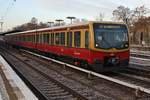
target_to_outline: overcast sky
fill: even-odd
[[[124,5],[122,6],[128,7],[132,9],[138,6],[144,5],[148,8],[150,9],[150,1],[148,0],[0,0],[0,19],[3,15],[4,17],[4,29],[10,29],[10,28],[30,21],[31,18],[34,17],[38,18],[38,20],[44,22],[53,21],[56,19],[65,19],[66,22],[68,20],[64,18],[68,16],[74,16],[78,18],[82,18],[90,20],[94,20],[99,13],[103,13],[105,18],[105,20],[111,20],[112,16],[112,11],[118,7],[120,5]]]

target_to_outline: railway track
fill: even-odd
[[[8,55],[5,53],[6,56],[10,56],[8,57],[7,58],[9,63],[15,62],[15,64],[13,65],[25,78],[31,82],[32,86],[34,86],[39,93],[41,93],[40,99],[51,100],[88,100],[96,100],[100,99],[109,100],[113,100],[113,98],[112,97],[104,96],[103,94],[97,93],[88,87],[78,83],[79,82],[72,81],[74,80],[69,80],[64,77],[63,77],[56,72],[48,70],[42,66],[40,66],[36,64],[33,65],[33,60],[29,60],[28,58],[20,56],[20,57],[17,56],[13,54],[7,53],[10,55]],[[24,67],[19,67],[19,66],[23,66]]]
[[[133,69],[133,68],[136,69],[141,70],[142,72],[142,70],[146,72],[146,73],[149,72],[150,74],[150,52],[146,51],[148,52],[143,51],[131,50],[130,65],[132,66],[128,66]]]
[[[76,76],[78,75],[74,75],[76,72],[75,73],[71,71],[71,73],[69,68],[69,71],[64,70],[63,71],[61,66],[61,68],[57,68],[59,67],[55,65],[56,66],[52,66],[50,67],[55,68],[55,72],[58,72],[64,75],[73,80],[74,80],[79,83],[82,83],[82,85],[86,85],[85,86],[93,88],[96,91],[92,91],[92,93],[98,94],[100,91],[101,93],[98,97],[98,95],[94,98],[96,98],[96,100],[101,98],[106,99],[113,99],[117,100],[119,99],[126,100],[126,99],[130,100],[130,99],[134,100],[136,97],[134,93],[136,91],[134,91],[130,89],[126,89],[126,87],[118,85],[114,85],[114,82],[109,82],[109,84],[106,80],[98,79],[100,78],[96,78],[94,79],[93,77],[92,81],[88,79],[83,79],[86,78],[81,76],[85,76],[87,75],[80,74],[82,75],[77,77]],[[42,63],[44,62],[43,66],[49,66],[49,61],[45,61],[44,59],[44,61],[38,58],[31,56],[29,58],[29,54],[27,58],[27,54],[23,54],[22,59],[25,59],[22,61],[29,62],[27,63],[32,62],[31,65],[30,66],[34,65],[32,64],[38,62]],[[129,76],[131,75],[120,73],[116,73],[119,75],[114,74],[110,77],[112,77],[116,79],[117,79],[131,83],[132,80],[133,82],[133,79],[135,84],[137,82],[140,83],[139,81],[135,81],[135,79],[134,80],[132,76],[129,81]],[[146,100],[143,97],[147,97],[146,99],[148,98],[148,95],[142,93],[142,96],[140,96],[141,98],[139,99],[144,100]],[[40,69],[42,72],[46,70],[47,71],[48,71],[47,67],[42,67],[42,65]],[[89,91],[87,90],[85,91],[89,92],[87,93],[91,95]],[[74,95],[68,95],[70,96],[74,98]],[[40,66],[38,64],[35,64],[35,66]],[[128,75],[128,80],[126,80],[125,76],[126,78]],[[51,82],[46,81],[46,84]],[[122,89],[127,90],[123,92]],[[85,98],[88,99],[92,99],[91,97],[89,98]],[[84,89],[80,87],[79,87],[79,89]],[[91,84],[94,86],[92,86],[88,85]],[[105,96],[108,95],[109,95],[109,97]],[[120,96],[123,95],[124,95],[124,97]],[[37,62],[33,62],[34,60]],[[138,84],[136,85],[140,85],[142,84]],[[29,59],[33,58],[32,59],[32,60]],[[46,72],[49,73],[51,72]],[[108,84],[107,86],[105,85]],[[78,93],[81,94],[83,93]],[[109,76],[108,74],[107,76]],[[143,80],[142,82],[144,82]],[[62,81],[61,83],[63,83]],[[42,82],[41,84],[43,84]],[[88,83],[89,81],[89,84]],[[100,83],[102,84],[99,84]],[[116,89],[117,88],[119,89]],[[116,94],[113,94],[114,93]]]
[[[148,59],[150,58],[150,51],[141,51],[135,50],[131,50],[131,56],[136,57],[138,57]]]
[[[18,58],[13,60],[13,61],[17,63],[20,62],[20,66],[23,66],[23,68],[16,67],[18,68],[15,69],[19,70],[19,71],[24,77],[31,82],[33,83],[31,83],[41,94],[43,96],[39,98],[41,99],[50,100],[55,99],[59,99],[59,100],[63,99],[68,100],[76,100],[80,99],[87,100],[87,98],[72,90],[67,87],[59,82],[50,77],[46,74],[41,71],[38,70],[31,65],[27,63],[25,63],[25,61]],[[19,66],[15,64],[14,66]],[[12,59],[13,58],[9,59],[12,60]],[[28,61],[27,58],[26,61]]]

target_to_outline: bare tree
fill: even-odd
[[[146,15],[149,11],[144,5],[142,6],[136,7],[133,11],[134,22],[138,21],[140,19]]]
[[[47,28],[48,26],[48,24],[46,23],[40,22],[38,25],[38,19],[34,17],[33,17],[30,22],[17,26],[12,29],[14,30],[18,30],[23,31],[36,29],[43,28]]]
[[[34,24],[38,24],[38,19],[34,17],[33,16],[30,23]]]
[[[129,19],[130,21],[132,14],[132,10],[131,12],[130,8],[122,6],[118,6],[120,7],[116,7],[118,8],[113,11],[113,16],[116,20],[126,22],[124,23],[129,24]]]

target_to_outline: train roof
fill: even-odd
[[[91,23],[99,23],[112,24],[125,24],[122,22],[118,22],[104,21],[86,21],[88,22],[83,22],[71,24],[66,25],[62,26],[57,26],[46,28],[38,29],[30,30],[21,32],[17,32],[8,34],[5,35],[11,35],[20,34],[34,32],[38,32],[51,30],[60,29],[71,27],[84,26],[89,25]]]

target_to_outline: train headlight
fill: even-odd
[[[125,43],[125,47],[128,47],[130,45],[126,44]]]

